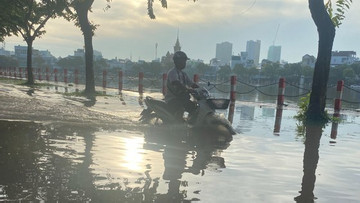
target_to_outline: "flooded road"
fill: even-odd
[[[59,119],[49,116],[38,114],[31,119],[32,114],[23,113],[22,119],[11,118],[5,111],[0,111],[5,118],[0,120],[0,201],[22,201],[70,202],[197,202],[294,202],[294,198],[300,195],[299,191],[306,192],[305,188],[312,188],[316,202],[360,202],[360,118],[358,113],[347,112],[339,125],[337,139],[330,138],[331,124],[321,132],[318,145],[313,147],[304,144],[305,137],[297,132],[296,122],[293,118],[297,109],[291,108],[284,109],[280,133],[274,134],[275,105],[240,102],[236,104],[233,126],[238,133],[232,137],[205,130],[196,131],[180,126],[165,127],[141,125],[137,123],[138,115],[142,108],[137,95],[129,93],[124,96],[125,105],[118,97],[98,97],[95,105],[85,110],[76,110],[84,104],[73,98],[62,100],[70,110],[60,114]],[[319,157],[318,161],[305,162],[316,172],[304,177],[303,166],[305,145],[308,150],[305,157]],[[50,96],[41,91],[35,91],[35,96],[31,96],[52,111],[52,102],[43,103],[43,97]],[[75,112],[82,112],[84,119],[80,122],[75,122],[79,115]],[[310,183],[309,187],[305,187],[303,183]]]

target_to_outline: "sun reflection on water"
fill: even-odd
[[[121,165],[133,171],[138,171],[142,169],[142,166],[145,164],[140,164],[143,162],[143,158],[144,150],[142,149],[144,141],[144,139],[142,138],[138,138],[134,137],[136,138],[124,138],[123,140],[125,144],[125,150],[123,159],[124,163]]]

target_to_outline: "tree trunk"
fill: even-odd
[[[303,174],[301,192],[300,196],[296,197],[295,200],[300,203],[309,202],[314,202],[314,191],[316,179],[316,171],[319,159],[319,151],[320,141],[322,134],[322,126],[310,124],[306,126],[306,133],[305,148],[303,160]]]
[[[314,71],[312,87],[312,91],[310,97],[310,101],[307,113],[307,121],[325,121],[325,114],[326,96],[327,86],[329,75],[330,65],[332,50],[333,43],[335,35],[335,27],[328,14],[324,5],[324,0],[309,0],[309,6],[310,10],[313,20],[316,24],[319,36],[318,53]]]
[[[27,47],[27,73],[28,77],[27,80],[28,78],[27,84],[30,85],[34,85],[34,80],[32,68],[32,48],[33,40],[29,39],[27,40],[26,41],[28,46]]]
[[[86,81],[85,92],[87,95],[91,95],[95,94],[95,83],[94,78],[93,59],[93,55],[92,36],[92,32],[88,33],[84,33],[85,51],[85,57],[86,75]]]
[[[75,5],[75,9],[77,13],[80,26],[84,36],[85,50],[85,55],[86,77],[85,94],[90,95],[94,95],[95,93],[94,68],[93,70],[93,49],[92,42],[93,32],[93,28],[88,19],[88,12],[91,7],[92,3],[93,5],[94,0],[84,0],[86,1],[81,1],[79,2]]]

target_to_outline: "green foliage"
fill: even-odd
[[[245,75],[247,71],[247,69],[241,64],[236,64],[233,69],[233,71],[232,69],[233,73],[239,76],[240,75]]]
[[[36,38],[41,36],[46,32],[44,26],[49,19],[63,14],[64,9],[66,5],[64,0],[44,0],[40,1],[30,0],[25,1],[23,0],[2,0],[0,8],[1,8],[0,21],[2,26],[0,33],[1,36],[8,35],[6,36],[15,35],[21,35],[26,42],[32,41]]]
[[[349,10],[352,2],[352,0],[336,0],[335,5],[335,13],[334,11],[334,7],[332,4],[332,0],[328,0],[328,1],[325,5],[329,15],[332,21],[336,27],[339,27],[342,23],[342,22],[345,18],[345,11]]]
[[[231,68],[227,65],[221,67],[220,68],[217,72],[218,75],[220,79],[224,80],[228,79],[231,73]]]
[[[148,12],[148,16],[152,19],[155,19],[156,17],[154,13],[153,6],[154,0],[147,0],[147,4],[148,4],[147,8]],[[167,8],[167,0],[160,0],[161,4],[161,5],[163,8]],[[193,2],[195,2],[198,0],[193,0]]]
[[[310,93],[309,93],[305,96],[300,98],[298,105],[299,109],[300,110],[296,113],[298,114],[293,117],[297,120],[297,122],[298,130],[303,131],[305,130],[305,124],[307,119],[306,114],[310,100]]]
[[[58,65],[63,68],[70,68],[77,69],[81,69],[85,66],[85,62],[83,58],[79,56],[72,56],[68,57],[62,58],[57,61],[57,65]]]
[[[306,127],[306,124],[309,122],[314,122],[309,120],[307,113],[310,100],[310,93],[305,96],[300,98],[298,105],[299,109],[297,113],[298,114],[293,117],[297,120],[297,131],[300,135],[304,135]],[[341,122],[341,119],[333,116],[330,116],[325,110],[323,117],[323,119],[319,121],[314,121],[316,122],[320,125],[325,125],[330,122],[338,123]]]
[[[322,126],[322,127],[326,125],[331,119],[326,111],[322,117],[324,119],[318,120],[311,120],[308,115],[308,109],[310,101],[310,93],[305,96],[301,98],[300,99],[298,104],[299,110],[295,116],[294,117],[297,121],[297,131],[299,135],[303,135],[305,134],[306,126],[310,121],[312,124],[316,124]]]
[[[17,67],[18,65],[18,60],[12,57],[4,56],[0,56],[0,63],[2,67]]]
[[[0,77],[0,82],[3,83],[8,84],[23,85],[25,81],[20,79],[16,79],[4,78]]]
[[[94,60],[94,70],[97,71],[101,71],[106,70],[109,66],[105,59],[102,58],[98,60]]]
[[[263,66],[265,67],[262,67],[262,73],[264,73],[266,75],[271,79],[277,79],[279,76],[282,69],[280,68],[280,64],[278,63],[268,63]]]

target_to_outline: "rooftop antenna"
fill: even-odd
[[[277,28],[273,42],[273,45],[274,47],[275,43],[277,36],[280,24],[278,24]]]

